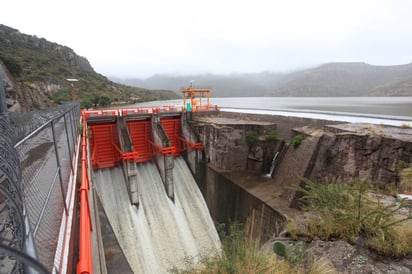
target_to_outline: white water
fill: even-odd
[[[265,177],[269,178],[271,177],[273,172],[276,165],[276,160],[279,153],[280,152],[276,152],[276,155],[275,153],[273,160],[272,158],[271,166],[269,172],[270,173],[265,174]]]
[[[166,195],[161,178],[154,163],[150,162],[138,164],[138,184],[140,204],[138,208],[130,204],[122,172],[120,168],[105,169],[96,171],[94,181],[105,211],[121,247],[134,273],[165,273],[174,266],[183,266],[183,259],[190,257],[195,258],[200,254],[217,252],[220,248],[220,242],[216,231],[203,198],[186,164],[182,158],[175,158],[174,174],[175,194],[175,202],[171,201]]]

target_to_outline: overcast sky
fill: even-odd
[[[23,33],[34,35],[70,47],[78,54],[87,58],[96,71],[107,76],[130,77],[146,77],[156,74],[232,73],[271,71],[285,72],[329,62],[364,62],[376,65],[390,65],[412,63],[412,0],[344,0],[340,1],[326,0],[255,0],[251,1],[233,0],[98,0],[73,0],[69,1],[51,0],[11,0],[0,3],[0,23],[18,29]]]

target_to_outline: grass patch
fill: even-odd
[[[407,256],[412,254],[412,222],[411,221],[402,223],[388,229],[388,233],[382,236],[385,237],[375,237],[368,239],[367,244],[370,248],[378,252],[378,253],[387,255],[393,257],[402,257]]]
[[[399,189],[402,193],[407,194],[412,194],[412,164],[410,163],[407,164],[405,164],[403,168],[399,170],[400,176],[400,185]]]
[[[266,141],[272,142],[277,140],[278,138],[278,132],[276,130],[272,130],[268,132],[265,136]]]
[[[253,131],[247,131],[246,134],[246,141],[249,146],[253,146],[253,145],[257,144],[257,143],[259,140],[259,134],[257,132]]]
[[[411,209],[411,205],[405,200],[401,201],[386,202],[381,199],[379,195],[374,195],[367,182],[357,181],[349,185],[335,181],[328,184],[317,184],[307,179],[303,179],[307,185],[303,188],[298,188],[304,194],[300,201],[304,204],[304,209],[315,213],[313,217],[306,222],[306,235],[308,239],[318,237],[324,240],[343,239],[352,243],[356,242],[359,237],[366,239],[367,246],[371,249],[383,255],[397,257],[402,257],[408,255],[412,255],[412,227],[411,225],[412,215],[406,216],[400,214],[400,210]]]
[[[217,273],[221,274],[232,273],[259,273],[263,274],[276,273],[303,273],[299,268],[292,266],[288,261],[278,258],[272,253],[267,253],[261,252],[257,242],[249,240],[244,229],[241,225],[235,223],[230,225],[227,229],[223,229],[221,235],[223,251],[219,256],[204,254],[197,258],[187,258],[184,263],[184,267],[181,269],[175,267],[168,271],[172,273],[185,274],[194,273],[201,274],[206,273],[210,274]]]
[[[310,267],[306,273],[311,274],[333,274],[337,272],[336,270],[331,264],[325,257],[321,257],[314,259],[312,258],[310,263]]]
[[[305,138],[305,136],[301,134],[298,134],[294,136],[291,141],[291,144],[294,149],[297,149],[303,141]]]

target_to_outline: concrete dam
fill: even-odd
[[[97,192],[122,252],[133,272],[154,273],[165,272],[173,266],[179,266],[177,258],[195,257],[199,254],[210,254],[219,250],[219,241],[213,222],[221,224],[236,221],[243,223],[250,238],[263,244],[284,230],[287,219],[293,219],[299,212],[295,209],[300,195],[287,186],[301,184],[301,176],[320,181],[329,176],[339,176],[347,180],[363,174],[385,185],[402,185],[397,175],[396,166],[399,161],[409,161],[412,152],[411,133],[409,128],[400,128],[343,124],[330,125],[330,121],[284,117],[267,117],[260,115],[244,115],[240,113],[198,112],[189,114],[168,109],[157,113],[125,113],[121,115],[90,113],[87,119],[91,134],[90,139],[91,164],[97,167],[110,163],[102,157],[92,157],[98,153],[93,150],[100,145],[96,138],[98,134],[93,127],[100,127],[107,123],[119,134],[107,143],[118,142],[113,147],[113,154],[123,150],[123,158],[131,158],[135,160],[117,162],[114,167],[93,168],[92,176]],[[305,136],[301,145],[294,147],[287,144],[296,134]],[[253,145],[247,143],[246,136],[253,131],[260,136]],[[329,159],[332,155],[339,155],[332,167]],[[144,130],[134,131],[133,127],[142,128],[143,123],[150,133]],[[137,135],[144,134],[146,139],[144,146]],[[381,136],[370,135],[371,130],[381,131]],[[273,131],[277,131],[277,138],[268,138]],[[137,155],[131,155],[136,148],[132,148],[137,143]],[[111,136],[108,130],[104,130],[104,136]],[[368,151],[357,149],[366,146]],[[362,153],[374,156],[365,158]],[[404,148],[400,154],[399,146]]]
[[[137,170],[138,186],[141,200],[138,207],[130,204],[124,179],[121,168],[101,169],[94,172],[95,181],[97,192],[121,248],[130,266],[134,273],[165,273],[173,266],[180,266],[184,259],[189,257],[194,258],[205,253],[210,254],[217,253],[220,249],[220,242],[207,208],[202,196],[186,164],[182,158],[177,158],[175,162],[174,172],[175,192],[174,201],[168,198],[165,192],[164,187],[156,166],[150,162],[139,164]]]
[[[220,252],[220,242],[213,223],[226,224],[235,221],[244,224],[248,236],[263,245],[285,230],[286,221],[295,219],[299,211],[295,208],[300,195],[288,186],[301,184],[301,176],[321,182],[324,178],[338,176],[347,181],[365,175],[384,186],[394,187],[411,191],[403,176],[402,163],[410,163],[412,152],[411,127],[390,127],[367,124],[342,124],[319,120],[213,111],[187,113],[179,107],[92,110],[82,112],[83,126],[78,128],[76,115],[81,113],[76,107],[67,106],[69,111],[58,115],[17,146],[21,151],[21,159],[32,159],[24,162],[23,178],[27,178],[33,190],[41,185],[50,198],[38,206],[27,206],[30,224],[34,228],[32,241],[38,251],[38,260],[49,269],[61,273],[72,273],[76,262],[78,273],[164,273],[174,267],[183,267],[184,260]],[[58,215],[62,217],[62,222],[55,222],[56,229],[44,229],[43,224],[51,225],[49,220]],[[77,128],[82,130],[82,149],[74,149],[79,143],[75,134]],[[37,197],[35,192],[29,192],[26,185],[26,203]],[[81,161],[81,183],[75,179],[80,170],[74,167]],[[68,151],[81,151],[81,159],[76,155],[68,157]],[[68,202],[56,208],[60,196]],[[54,141],[55,145],[43,145],[44,140]],[[294,144],[295,136],[299,136],[300,144]],[[61,236],[73,234],[72,239]],[[58,236],[59,241],[48,240]],[[42,178],[49,174],[50,181]],[[8,260],[12,263],[15,257],[11,256]],[[49,181],[49,186],[44,188],[44,183]],[[78,248],[79,253],[71,253]],[[70,180],[65,184],[67,175]],[[66,145],[61,140],[68,140]],[[38,170],[39,165],[45,169]]]
[[[196,156],[201,145],[193,141],[194,136],[180,111],[174,109],[160,110],[150,108],[130,113],[126,110],[99,112],[83,112],[87,126],[89,159],[90,164],[89,175],[105,214],[130,269],[134,273],[165,273],[173,267],[183,267],[186,258],[198,258],[203,254],[220,254],[220,240],[206,204],[189,167],[181,154]]]

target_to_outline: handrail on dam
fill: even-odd
[[[154,149],[155,150],[154,153],[155,154],[159,153],[165,155],[174,155],[176,152],[176,148],[174,146],[166,147],[161,147],[155,143],[149,140],[148,141]]]
[[[85,274],[92,273],[92,265],[91,234],[90,236],[92,230],[88,191],[89,191],[88,172],[87,156],[86,127],[87,129],[86,117],[84,114],[83,116],[82,151],[82,160],[81,158],[82,166],[82,172],[81,185],[79,191],[80,209],[80,213],[79,220],[80,218],[79,232],[79,260],[77,266],[77,273],[81,274]]]
[[[186,107],[178,105],[168,105],[157,107],[148,107],[126,108],[107,109],[91,110],[84,110],[83,114],[86,118],[93,117],[98,117],[105,116],[103,117],[112,116],[116,116],[123,117],[128,115],[139,114],[147,114],[168,113],[173,112],[177,113],[181,113],[185,111],[215,111],[219,110],[218,105],[210,104],[209,103],[205,105],[198,105],[194,106],[189,109]]]
[[[196,143],[190,142],[190,141],[185,139],[180,136],[177,136],[177,139],[181,141],[184,145],[181,149],[181,151],[192,150],[190,149],[202,150],[203,148],[203,147],[202,143]]]
[[[112,143],[112,145],[119,154],[121,158],[122,159],[128,161],[137,161],[139,159],[139,155],[137,151],[125,152],[120,149],[116,144]]]

